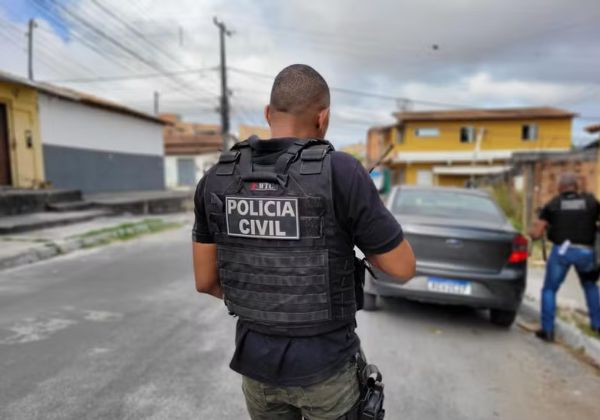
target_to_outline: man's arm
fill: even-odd
[[[219,280],[217,266],[217,249],[216,244],[193,242],[193,263],[196,289],[200,293],[205,293],[221,299],[223,298],[223,291]]]
[[[193,241],[192,246],[193,266],[196,290],[200,293],[206,293],[221,299],[223,298],[223,293],[219,279],[217,265],[217,248],[208,226],[203,196],[204,194],[204,187],[206,180],[206,175],[198,184],[194,197],[194,203],[195,221],[192,233],[192,237]]]
[[[414,276],[416,269],[416,259],[412,249],[408,241],[405,239],[392,250],[382,254],[369,255],[367,258],[372,264],[380,270],[399,280],[402,283],[406,283]]]
[[[357,160],[343,153],[334,152],[332,167],[334,178],[334,191],[337,195],[336,204],[338,219],[351,232],[355,245],[366,255],[370,263],[377,268],[403,283],[408,281],[414,275],[416,263],[414,254],[409,243],[404,237],[401,227],[395,217],[384,205],[368,173]]]
[[[551,220],[551,216],[553,205],[554,200],[545,205],[539,212],[538,216],[528,231],[530,237],[534,240],[542,238],[546,230],[549,225],[549,221]]]
[[[536,219],[531,227],[528,232],[530,237],[535,240],[539,239],[543,236],[546,229],[548,225],[548,221],[541,219]]]

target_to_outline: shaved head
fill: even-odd
[[[296,116],[301,116],[310,112],[319,112],[330,107],[330,95],[329,88],[326,81],[318,72],[308,65],[300,64],[294,64],[283,69],[276,77],[273,84],[270,100],[270,106],[273,111],[287,113]]]
[[[560,192],[573,191],[577,191],[578,187],[578,178],[576,174],[572,172],[565,172],[560,175],[558,188]]]

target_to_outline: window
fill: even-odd
[[[408,189],[402,190],[396,195],[392,207],[393,214],[409,215],[413,215],[421,217],[431,217],[448,219],[478,221],[485,221],[497,223],[504,221],[504,217],[499,209],[489,197],[454,191],[435,190],[423,189]]]
[[[538,136],[538,129],[537,124],[524,124],[522,127],[522,140],[525,141],[529,141],[536,140]]]
[[[414,130],[415,136],[420,137],[438,137],[440,133],[438,128],[417,128]]]
[[[470,126],[460,127],[460,142],[463,143],[473,143],[475,140],[475,127]]]

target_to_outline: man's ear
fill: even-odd
[[[330,113],[330,109],[329,107],[320,111],[317,117],[317,129],[319,132],[319,137],[321,138],[325,138],[329,123]]]
[[[270,127],[271,125],[271,110],[270,105],[266,105],[264,109],[264,117]]]

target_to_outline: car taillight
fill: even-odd
[[[519,234],[513,238],[512,247],[512,251],[507,262],[511,263],[519,263],[527,260],[528,256],[528,241],[523,235]]]

